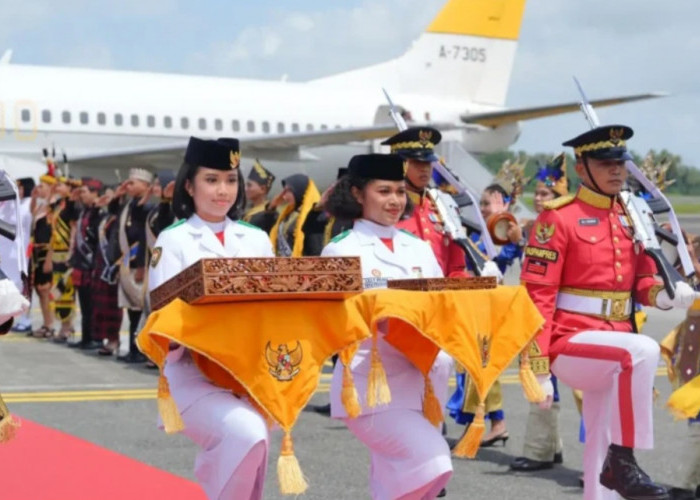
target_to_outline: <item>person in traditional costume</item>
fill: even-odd
[[[386,377],[391,394],[391,403],[371,407],[367,402],[362,401],[360,416],[350,419],[342,401],[343,375],[344,369],[341,362],[336,364],[331,385],[331,416],[344,421],[352,433],[369,448],[371,459],[370,482],[371,497],[376,500],[413,500],[435,498],[441,493],[452,475],[450,450],[438,427],[430,423],[422,411],[426,380],[431,381],[436,396],[443,408],[447,398],[447,384],[453,360],[441,351],[427,378],[400,352],[383,339],[387,327],[384,323],[379,325],[380,335],[376,348],[386,371]],[[408,203],[403,160],[400,156],[372,154],[354,156],[349,163],[349,173],[339,181],[329,198],[326,209],[334,217],[355,220],[353,228],[338,235],[324,249],[321,256],[360,256],[365,289],[386,287],[387,279],[443,277],[443,271],[429,244],[406,231],[398,229],[396,225],[405,212]],[[365,394],[371,381],[372,339],[362,343],[352,361],[350,369],[359,394]]]
[[[307,176],[303,174],[294,174],[282,180],[283,191],[269,204],[275,208],[281,199],[285,204],[274,226],[270,231],[270,237],[277,256],[284,257],[295,257],[315,255],[319,255],[322,244],[322,239],[306,238],[303,229],[305,221],[315,205],[320,199],[320,194],[313,181]]]
[[[173,199],[173,210],[179,221],[160,233],[153,249],[149,270],[149,290],[154,289],[202,257],[274,257],[272,246],[266,232],[239,220],[245,205],[244,180],[239,168],[240,158],[238,139],[203,140],[193,137],[189,141],[183,164],[178,172]],[[266,420],[248,399],[235,396],[230,390],[213,384],[199,369],[189,351],[182,346],[173,344],[166,359],[164,374],[169,382],[169,389],[184,424],[184,434],[200,447],[195,462],[195,475],[210,500],[258,500],[263,498],[263,487],[267,469],[269,438]]]
[[[242,220],[258,227],[268,233],[275,224],[279,215],[275,207],[271,206],[268,200],[269,193],[276,178],[274,174],[268,170],[256,159],[247,178],[245,189],[246,197],[250,207],[243,216]]]

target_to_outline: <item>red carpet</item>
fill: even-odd
[[[199,486],[193,482],[62,432],[43,426],[22,418],[16,438],[8,443],[0,446],[0,499],[5,500],[188,500],[205,500],[205,495]]]

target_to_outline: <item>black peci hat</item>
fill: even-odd
[[[260,162],[256,159],[254,164],[247,179],[263,186],[266,186],[269,191],[276,178],[270,171],[264,168]]]
[[[573,147],[576,157],[587,157],[599,160],[630,160],[633,158],[629,154],[626,147],[626,141],[633,136],[633,130],[629,127],[622,125],[608,125],[597,127],[563,143],[563,145]]]
[[[221,138],[217,140],[204,140],[194,137],[190,137],[185,156],[185,162],[191,166],[196,167],[200,166],[220,170],[233,170],[239,167],[240,159],[239,140],[234,138]]]
[[[440,160],[434,152],[434,148],[441,140],[441,133],[436,129],[429,127],[411,127],[394,135],[381,143],[383,145],[389,145],[391,148],[391,153],[397,154],[406,159],[414,159],[429,162]]]
[[[393,154],[364,154],[351,157],[348,167],[348,171],[349,175],[363,178],[384,180],[399,181],[404,179],[404,161],[401,156]]]

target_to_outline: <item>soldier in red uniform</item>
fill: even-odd
[[[668,499],[666,490],[652,481],[636,463],[633,448],[653,448],[652,407],[652,390],[659,357],[659,345],[647,336],[633,334],[634,302],[665,309],[690,306],[695,296],[693,290],[683,282],[676,283],[673,301],[655,278],[656,266],[640,245],[634,241],[631,222],[618,197],[627,177],[624,162],[629,159],[625,142],[633,133],[630,127],[615,125],[598,127],[564,143],[574,148],[577,172],[583,182],[577,193],[548,203],[537,219],[528,241],[521,279],[547,322],[537,340],[538,356],[532,357],[533,368],[547,396],[543,406],[550,404],[552,392],[549,371],[570,387],[583,391],[583,410],[586,433],[584,457],[584,500],[604,500],[617,498],[615,491],[628,500]]]
[[[391,152],[400,155],[405,161],[405,176],[408,195],[414,206],[411,217],[399,222],[396,226],[410,232],[425,241],[429,242],[445,276],[467,276],[465,251],[445,233],[442,219],[436,209],[433,201],[426,190],[432,177],[432,161],[439,161],[433,147],[441,141],[441,135],[438,130],[428,127],[411,127],[389,138],[381,144],[391,146]]]

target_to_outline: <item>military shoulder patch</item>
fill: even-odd
[[[183,224],[186,222],[186,219],[180,219],[180,220],[175,222],[169,226],[164,229],[164,231],[170,230]]]
[[[162,247],[154,247],[151,253],[151,262],[150,260],[151,267],[155,268],[157,266],[160,259],[162,255]]]
[[[340,233],[330,240],[330,242],[335,243],[339,242],[345,238],[350,234],[351,230],[347,230]]]
[[[421,239],[417,237],[417,236],[410,232],[404,229],[400,229],[400,233],[401,232],[410,236],[416,239]]]
[[[559,253],[555,250],[540,248],[539,247],[527,246],[525,249],[525,255],[532,258],[544,260],[551,262],[557,262],[559,257]]]
[[[257,230],[262,231],[262,229],[248,222],[242,220],[238,220],[237,222],[242,225],[247,227],[252,228]]]
[[[575,199],[575,195],[570,194],[545,202],[543,205],[544,209],[555,210],[567,205],[571,203]]]

